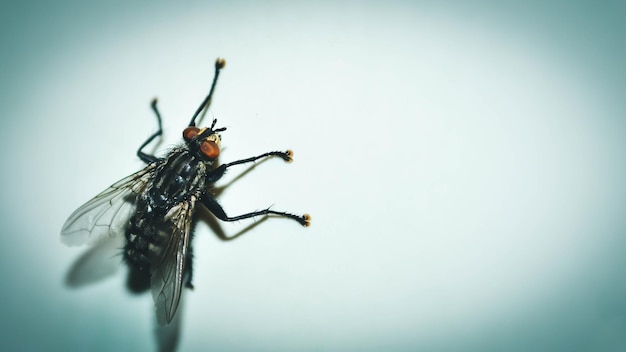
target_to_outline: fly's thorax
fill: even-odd
[[[146,194],[149,206],[155,211],[163,214],[181,202],[190,200],[192,196],[197,198],[206,188],[206,176],[212,165],[208,162],[199,158],[195,157],[191,151],[184,147],[173,149],[166,158],[161,162],[154,175],[154,182]]]

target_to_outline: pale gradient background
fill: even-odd
[[[626,79],[626,6],[621,1],[441,2],[237,2],[223,5],[194,1],[180,5],[146,2],[28,2],[0,5],[1,218],[0,274],[2,278],[0,346],[2,350],[154,350],[152,304],[150,296],[131,296],[124,290],[124,272],[82,290],[67,290],[62,283],[66,270],[85,249],[62,246],[58,232],[70,212],[112,183],[143,166],[134,151],[156,127],[148,102],[158,95],[166,132],[158,151],[179,141],[180,132],[208,89],[215,57],[228,59],[210,114],[226,126],[224,162],[275,149],[294,148],[296,161],[289,165],[275,159],[262,165],[223,195],[221,204],[233,215],[274,204],[276,208],[312,214],[314,225],[306,230],[289,221],[270,220],[236,241],[222,242],[202,223],[196,233],[195,290],[187,295],[180,350],[271,350],[576,351],[626,351],[626,226],[625,215]],[[232,234],[247,223],[223,225]]]

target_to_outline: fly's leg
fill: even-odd
[[[231,166],[252,162],[253,162],[259,159],[272,156],[276,156],[281,157],[284,161],[289,162],[293,162],[293,151],[289,150],[284,152],[278,151],[267,152],[257,156],[228,163],[223,165],[226,169]]]
[[[226,63],[224,59],[218,58],[215,63],[215,71],[213,81],[209,93],[197,109],[192,118],[188,126],[195,126],[196,124],[195,120],[198,116],[203,110],[207,111],[209,109],[214,91],[219,76],[220,70],[224,68]]]
[[[309,226],[311,218],[308,214],[299,215],[267,209],[252,212],[232,217],[229,217],[218,202],[212,197],[208,195],[205,195],[202,200],[207,209],[213,213],[218,219],[231,222],[254,217],[256,216],[271,215],[288,218],[295,220],[303,226]],[[211,172],[207,177],[207,181],[210,183],[214,183],[221,178],[229,167],[256,161],[263,158],[278,156],[287,162],[293,162],[293,153],[290,149],[284,152],[274,151],[265,153],[252,157],[224,164],[223,164]]]
[[[192,284],[193,274],[193,247],[189,245],[188,249],[188,253],[185,259],[186,261],[186,269],[185,282],[185,286],[190,289],[194,289],[194,285]]]
[[[156,98],[151,101],[151,107],[155,114],[157,118],[158,124],[158,130],[147,139],[139,148],[137,152],[137,156],[143,161],[148,164],[154,163],[160,159],[153,155],[148,154],[143,152],[142,149],[146,147],[150,142],[154,140],[157,136],[161,136],[163,131],[162,128],[162,119],[157,107],[157,100]]]
[[[300,216],[295,214],[267,209],[262,210],[231,217],[227,216],[220,204],[213,198],[207,195],[202,200],[203,203],[218,219],[231,222],[264,215],[276,215],[276,216],[289,218],[294,220],[307,228],[310,224],[311,217],[306,213]]]
[[[284,152],[278,151],[267,152],[257,156],[235,161],[221,165],[210,173],[207,177],[208,182],[214,183],[220,179],[224,174],[227,168],[233,166],[256,161],[263,158],[276,156],[281,157],[284,161],[289,162],[293,162],[293,151],[289,150]]]
[[[137,152],[138,157],[147,164],[154,163],[160,159],[156,156],[145,153],[141,150],[148,144],[158,136],[162,136],[162,119],[157,107],[157,100],[156,98],[152,100],[151,106],[157,118],[158,124],[158,130],[147,139],[139,148]],[[210,105],[210,104],[220,71],[225,65],[225,60],[218,58],[215,64],[215,73],[209,94],[207,96],[195,112],[190,122],[189,126],[195,126],[195,120],[202,110],[207,109]]]

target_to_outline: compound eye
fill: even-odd
[[[183,136],[184,140],[188,142],[196,136],[199,134],[197,133],[201,130],[197,127],[191,126],[186,128],[185,128],[183,132]]]
[[[220,150],[218,145],[214,141],[206,140],[201,143],[200,148],[201,153],[206,157],[210,159],[215,159],[219,156]]]

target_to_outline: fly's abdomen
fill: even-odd
[[[145,211],[147,207],[142,209],[138,209],[135,215],[129,221],[129,225],[126,232],[126,243],[124,253],[124,257],[127,263],[142,270],[147,270],[150,265],[150,259],[161,254],[162,250],[160,244],[164,241],[159,241],[159,236],[163,236],[161,229],[167,227],[163,222],[163,218],[156,218],[154,212]],[[145,200],[138,202],[138,206],[147,205]]]

